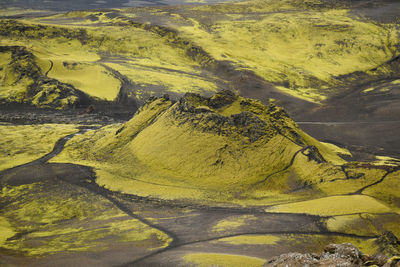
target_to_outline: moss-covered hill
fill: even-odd
[[[397,192],[400,188],[400,167],[395,164],[347,162],[337,155],[350,153],[333,145],[320,142],[303,132],[281,107],[271,104],[267,106],[256,100],[244,98],[225,90],[207,98],[194,94],[187,94],[178,101],[171,101],[167,96],[150,99],[127,123],[111,125],[72,138],[60,154],[51,162],[72,163],[90,166],[95,170],[97,184],[111,191],[117,191],[141,198],[175,204],[215,206],[247,206],[273,213],[306,214],[320,216],[322,225],[330,231],[373,236],[389,231],[400,236],[399,220],[400,204]]]
[[[224,90],[208,99],[195,94],[187,94],[176,103],[166,98],[153,99],[140,109],[130,121],[123,125],[108,126],[75,138],[68,142],[66,148],[55,160],[61,162],[76,162],[96,167],[99,183],[113,190],[118,190],[139,195],[173,199],[189,198],[199,200],[265,204],[280,203],[292,199],[309,199],[312,192],[313,198],[334,194],[344,194],[354,192],[379,178],[383,170],[363,169],[352,165],[340,166],[347,163],[332,151],[332,147],[319,142],[299,129],[296,124],[283,109],[273,104],[266,106],[258,101],[244,98]],[[337,185],[344,182],[348,183],[347,188],[338,188]]]

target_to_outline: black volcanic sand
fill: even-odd
[[[338,144],[347,148],[354,154],[366,154],[382,155],[396,157],[400,157],[400,84],[393,85],[389,83],[399,78],[400,76],[381,80],[377,82],[361,84],[355,86],[335,95],[329,99],[320,107],[309,110],[302,110],[305,112],[292,114],[295,119],[304,131],[321,141],[326,141]],[[372,86],[377,89],[365,95],[364,91]],[[369,157],[356,158],[354,160],[368,160]]]
[[[352,152],[354,158],[348,158],[348,160],[369,161],[376,159],[373,155],[383,155],[398,158],[400,157],[400,139],[399,135],[400,131],[400,121],[393,121],[371,122],[300,122],[298,123],[301,129],[321,141],[335,144],[348,149]]]

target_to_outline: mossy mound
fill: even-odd
[[[0,46],[0,55],[2,60],[0,62],[0,101],[5,102],[9,102],[26,103],[41,108],[50,108],[61,109],[87,105],[90,101],[89,97],[69,84],[63,83],[48,77],[44,74],[39,66],[35,57],[25,46]]]
[[[208,98],[195,94],[187,94],[175,103],[165,97],[151,99],[140,109],[130,121],[123,125],[109,126],[75,138],[68,143],[65,150],[57,157],[56,161],[80,162],[97,168],[98,182],[112,189],[143,195],[174,199],[183,198],[209,199],[223,201],[256,199],[278,201],[289,196],[283,193],[311,184],[345,177],[340,168],[335,165],[346,163],[326,146],[304,133],[281,107],[272,104],[266,106],[259,101],[243,98],[226,90]]]

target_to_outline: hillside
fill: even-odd
[[[347,163],[333,151],[345,154],[349,152],[337,147],[319,142],[302,131],[283,109],[273,104],[266,106],[257,101],[244,98],[227,91],[223,91],[208,98],[193,94],[187,94],[175,103],[166,97],[151,100],[137,112],[127,124],[109,126],[77,137],[68,142],[63,152],[53,160],[60,162],[69,162],[83,164],[95,167],[99,183],[110,189],[143,196],[158,197],[165,199],[192,199],[196,200],[268,205],[293,200],[309,199],[331,195],[344,195],[361,190],[364,186],[374,182],[385,173],[385,169],[368,165],[364,169],[362,164]],[[355,196],[347,196],[342,198],[356,201]]]
[[[263,214],[281,214],[285,216],[317,216],[321,230],[305,230],[292,236],[276,233],[272,235],[261,231],[256,225],[265,221],[252,215],[237,215],[228,217],[206,230],[207,236],[212,232],[229,235],[213,243],[217,244],[230,244],[238,249],[244,246],[255,247],[268,245],[269,250],[278,244],[279,251],[306,251],[319,250],[330,242],[351,242],[367,253],[372,254],[378,252],[392,255],[397,253],[398,244],[379,236],[390,230],[390,235],[399,236],[400,232],[398,225],[400,207],[397,195],[400,168],[397,164],[383,161],[373,163],[347,162],[338,155],[349,155],[348,151],[330,144],[320,142],[303,132],[282,108],[272,103],[266,107],[259,101],[241,97],[229,91],[223,91],[208,98],[193,94],[187,94],[178,101],[171,101],[167,96],[150,99],[127,123],[107,126],[75,137],[66,143],[65,149],[50,162],[82,164],[93,167],[97,186],[140,199],[174,206],[191,207],[204,206],[211,211],[217,207],[254,209]],[[182,257],[187,261],[202,261],[196,253],[171,252],[175,263]],[[204,254],[205,263],[211,260],[246,261],[246,259],[232,256]],[[250,234],[232,234],[250,228],[257,232]],[[161,259],[156,256],[146,264],[156,263]],[[298,246],[302,242],[308,243],[307,247]],[[327,230],[329,238],[325,236]]]

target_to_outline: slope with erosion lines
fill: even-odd
[[[148,9],[138,13],[133,10],[125,10],[125,14],[131,12],[135,14],[134,20],[141,22],[150,21],[174,29],[184,38],[203,49],[215,60],[231,63],[233,67],[239,70],[250,71],[276,86],[284,92],[311,101],[319,102],[360,82],[366,77],[371,80],[380,80],[382,76],[391,77],[398,74],[398,67],[385,68],[376,73],[376,69],[384,63],[398,56],[399,34],[396,22],[382,23],[354,16],[350,12],[352,6],[340,1],[329,3],[325,1],[285,1],[263,0],[256,1],[192,7],[173,7],[165,8],[165,12],[158,12]],[[362,74],[362,78],[355,76],[350,79],[347,75],[353,73]],[[250,87],[246,90],[257,90]]]

